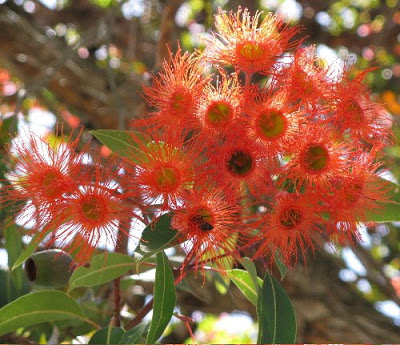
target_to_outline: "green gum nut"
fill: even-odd
[[[24,268],[29,281],[36,285],[45,287],[56,288],[60,288],[66,286],[73,271],[72,265],[73,261],[72,257],[67,253],[58,249],[46,250],[48,251],[37,252],[33,254],[26,260]]]

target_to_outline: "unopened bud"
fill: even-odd
[[[67,285],[73,270],[72,266],[73,258],[67,253],[58,249],[51,250],[33,253],[25,263],[25,270],[28,280],[37,285],[55,288],[63,287]]]

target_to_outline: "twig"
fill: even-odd
[[[194,322],[195,321],[191,318],[187,316],[182,315],[175,313],[174,316],[181,320],[184,324],[194,344],[196,341],[192,330],[190,324],[193,324]]]
[[[114,306],[113,310],[114,314],[110,322],[110,326],[116,327],[120,327],[120,306],[121,302],[120,291],[120,278],[116,278],[113,282],[114,300]]]
[[[140,311],[135,317],[135,318],[128,323],[125,327],[125,330],[128,330],[138,325],[143,319],[151,310],[153,306],[154,301],[153,297]]]

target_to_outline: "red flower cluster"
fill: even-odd
[[[251,17],[248,11],[239,8],[237,12],[228,14],[220,9],[215,19],[218,33],[205,39],[206,47],[203,53],[182,54],[180,50],[164,64],[164,70],[154,77],[153,86],[145,88],[146,100],[157,109],[135,124],[139,124],[169,151],[173,147],[177,161],[168,160],[165,154],[156,161],[149,159],[138,165],[138,170],[147,169],[149,164],[156,170],[162,160],[164,180],[176,187],[159,194],[164,197],[165,207],[174,213],[173,227],[180,231],[182,242],[190,240],[189,258],[209,257],[210,253],[238,253],[242,250],[254,250],[254,257],[274,258],[275,249],[280,249],[287,264],[295,263],[299,247],[303,252],[308,247],[312,247],[317,234],[328,240],[346,243],[359,236],[357,225],[365,219],[366,212],[379,210],[379,203],[387,201],[388,184],[379,178],[379,151],[391,142],[390,118],[372,98],[368,89],[363,83],[365,72],[352,77],[352,71],[345,68],[340,76],[334,78],[332,68],[323,65],[316,56],[314,47],[303,47],[300,40],[294,39],[300,29],[290,28],[278,17],[269,13],[260,23],[261,12]],[[141,183],[146,190],[153,189],[153,197],[160,180],[153,178]],[[229,74],[224,70],[224,66],[233,66],[234,72]],[[205,73],[214,67],[214,74]]]
[[[127,231],[135,209],[159,208],[160,212],[173,213],[172,227],[179,231],[179,241],[187,251],[186,263],[192,262],[196,268],[216,261],[222,255],[239,256],[243,252],[255,258],[273,258],[277,248],[288,265],[296,261],[298,253],[314,247],[316,237],[322,235],[324,239],[346,244],[358,235],[357,224],[366,219],[366,212],[378,211],[380,203],[387,202],[388,185],[379,176],[379,152],[391,142],[390,119],[379,104],[375,103],[363,82],[365,72],[352,77],[351,70],[344,69],[341,75],[333,79],[331,69],[319,63],[314,47],[303,47],[300,40],[294,39],[300,29],[288,27],[278,16],[268,14],[259,24],[261,12],[251,17],[248,11],[239,8],[237,12],[227,14],[220,10],[216,17],[217,34],[205,39],[206,49],[201,53],[182,53],[180,49],[163,65],[163,69],[144,90],[147,102],[156,109],[134,123],[135,129],[141,127],[149,140],[132,134],[138,149],[131,154],[135,159],[125,161],[123,179],[118,183],[118,174],[111,172],[112,162],[103,168],[96,162],[90,165],[83,164],[82,155],[74,153],[78,142],[71,141],[65,150],[54,151],[49,145],[41,142],[49,159],[44,159],[32,135],[28,145],[17,146],[18,158],[15,168],[11,197],[16,201],[28,201],[25,206],[37,221],[35,230],[57,229],[53,238],[66,242],[68,237],[78,233],[77,240],[68,246],[72,250],[81,246],[77,260],[85,261],[103,234],[115,244],[118,230]],[[226,73],[225,66],[233,66],[234,73]]]
[[[43,240],[50,232],[47,245],[60,246],[71,252],[75,252],[75,260],[77,264],[83,264],[90,258],[96,246],[103,240],[115,247],[119,231],[129,233],[130,221],[134,216],[131,205],[126,201],[133,196],[119,192],[114,162],[110,162],[105,166],[96,161],[86,165],[85,159],[88,153],[85,147],[77,154],[80,133],[75,139],[69,138],[65,140],[55,149],[49,143],[29,131],[24,139],[16,140],[12,154],[17,157],[13,167],[8,177],[10,183],[3,188],[2,202],[4,206],[15,206],[16,221],[26,226],[33,224],[30,235],[39,234],[39,240]]]

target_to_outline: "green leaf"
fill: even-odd
[[[30,242],[25,249],[20,255],[13,265],[12,270],[14,270],[21,265],[30,257],[32,253],[36,250],[40,243],[46,236],[48,234],[53,230],[49,229],[43,232],[39,232],[32,238]]]
[[[68,292],[75,288],[84,286],[87,287],[99,285],[113,280],[121,276],[133,268],[133,265],[135,261],[132,257],[117,253],[107,253],[99,255],[93,257],[90,267],[80,267],[74,271],[69,281]]]
[[[281,257],[281,252],[277,249],[274,256],[275,260],[275,262],[280,272],[281,277],[281,281],[283,280],[287,273],[287,269],[286,265],[282,262]]]
[[[179,232],[173,229],[170,226],[172,218],[170,214],[164,214],[154,223],[152,223],[145,228],[142,234],[141,240],[135,252],[135,258],[140,261],[142,261],[151,256],[167,248],[172,242],[176,237]]]
[[[160,338],[168,324],[173,314],[174,306],[175,308],[176,296],[173,272],[167,257],[164,252],[159,252],[157,255],[156,278],[154,288],[154,295],[153,314],[148,335],[145,343],[155,343],[156,340]]]
[[[246,269],[246,270],[249,274],[255,287],[258,295],[260,285],[258,280],[257,271],[254,263],[250,258],[246,257],[245,257],[240,260],[241,265]]]
[[[387,183],[389,188],[388,196],[391,202],[385,203],[380,203],[380,208],[376,211],[372,211],[366,210],[366,215],[363,221],[368,222],[391,222],[400,221],[400,186],[392,182],[389,182],[385,180],[381,183]]]
[[[261,291],[258,297],[257,306],[257,312],[259,323],[259,331],[257,343],[265,344],[266,343],[281,343],[288,344],[295,343],[297,327],[293,306],[288,296],[283,288],[268,271],[263,282]]]
[[[25,295],[10,303],[0,309],[0,336],[20,328],[51,321],[71,319],[81,319],[96,326],[92,321],[86,319],[82,311],[77,302],[64,293],[59,291],[45,290]]]
[[[91,338],[88,344],[120,344],[125,332],[122,328],[113,327],[109,327],[100,330],[95,333]]]
[[[5,239],[5,247],[7,251],[8,255],[8,266],[12,267],[22,252],[23,248],[22,244],[21,235],[19,231],[19,227],[14,224],[11,224],[4,229]],[[12,278],[18,290],[22,289],[23,272],[21,268],[11,272]]]
[[[140,151],[136,140],[138,139],[146,143],[146,140],[141,133],[137,132],[130,131],[114,130],[94,130],[89,132],[96,137],[99,141],[105,145],[115,153],[122,157],[126,158],[134,162],[137,162],[137,155],[140,155]]]
[[[257,290],[251,277],[249,272],[239,269],[234,269],[226,271],[226,272],[232,281],[239,289],[248,300],[255,306],[257,305]],[[262,278],[257,277],[258,284],[261,285],[262,283]]]
[[[140,341],[143,336],[148,330],[150,323],[148,322],[144,322],[140,324],[127,331],[126,332],[123,336],[120,342],[120,344],[132,344],[141,343]]]

